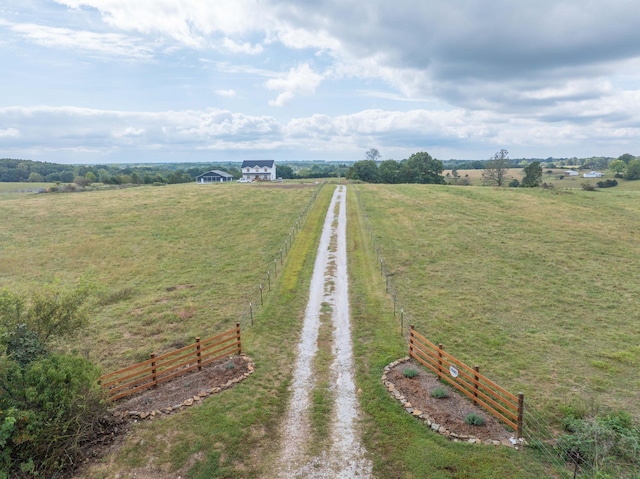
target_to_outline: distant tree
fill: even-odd
[[[391,184],[398,183],[400,167],[400,165],[396,160],[391,159],[389,160],[382,161],[378,167],[378,179],[380,183],[384,183]]]
[[[442,173],[444,169],[441,161],[433,159],[427,152],[419,152],[411,155],[408,159],[404,160],[400,163],[399,182],[404,183],[437,184],[444,184],[446,183]]]
[[[346,178],[350,180],[357,180],[370,183],[374,183],[378,182],[378,167],[376,162],[372,160],[364,160],[355,162],[347,172]]]
[[[288,165],[278,165],[277,168],[277,173],[278,177],[280,177],[284,179],[291,179],[295,178],[295,174],[292,167]]]
[[[616,159],[609,164],[609,169],[615,173],[621,173],[625,170],[627,165],[623,160],[617,159]]]
[[[500,151],[494,154],[493,158],[486,162],[482,174],[483,182],[488,185],[494,185],[499,187],[503,186],[507,178],[506,176],[512,163],[508,158],[508,151],[502,148]]]
[[[74,173],[71,171],[65,171],[60,174],[60,180],[64,183],[71,183],[74,181],[75,177]]]
[[[524,173],[525,175],[522,181],[520,186],[525,187],[537,187],[541,183],[542,175],[542,166],[539,161],[534,161],[526,166],[524,169]]]
[[[365,154],[365,160],[369,160],[377,162],[381,157],[381,156],[379,152],[376,148],[370,148]]]
[[[640,159],[634,159],[629,162],[627,166],[624,178],[627,180],[636,180],[640,179]]]
[[[29,176],[27,181],[30,182],[41,182],[45,181],[45,178],[40,173],[32,172]]]
[[[84,175],[84,176],[86,180],[87,180],[89,184],[96,182],[97,178],[95,174],[93,172],[89,171]]]
[[[628,164],[633,160],[636,158],[632,155],[628,153],[626,153],[617,158],[617,159],[622,161],[626,164]]]

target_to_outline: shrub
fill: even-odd
[[[55,355],[32,361],[23,368],[16,362],[5,358],[2,362],[0,389],[7,394],[0,394],[0,443],[2,450],[0,457],[2,469],[9,473],[9,477],[21,470],[44,477],[53,477],[56,473],[81,462],[85,455],[85,445],[95,438],[101,419],[106,414],[106,406],[98,382],[99,372],[95,366],[83,358],[65,355]]]
[[[606,180],[597,182],[597,186],[600,188],[605,188],[614,187],[618,185],[618,184],[617,180],[614,180],[608,179]]]
[[[417,376],[418,375],[418,371],[412,368],[408,368],[403,370],[403,375],[408,378],[413,378]]]
[[[448,397],[449,395],[448,391],[442,387],[437,387],[431,392],[431,396],[434,398],[439,399],[443,399]]]
[[[472,412],[468,414],[467,414],[464,419],[465,424],[475,426],[481,426],[485,424],[485,418],[481,415],[477,413],[473,412]]]
[[[582,189],[585,191],[595,191],[596,188],[591,184],[589,183],[582,183]]]
[[[520,182],[516,179],[515,178],[511,180],[508,185],[509,187],[513,187],[516,188],[520,186]]]

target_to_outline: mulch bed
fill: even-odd
[[[481,407],[473,404],[473,402],[459,393],[453,388],[438,380],[436,375],[426,370],[419,364],[412,360],[408,360],[395,365],[386,372],[386,380],[394,384],[395,390],[403,396],[410,404],[411,409],[421,411],[434,423],[439,425],[452,434],[453,439],[457,436],[464,440],[470,437],[475,438],[486,444],[498,442],[507,446],[512,445],[510,438],[514,438],[516,433],[509,428]],[[467,425],[464,421],[466,415],[472,412],[481,415],[485,420],[485,424],[481,426]],[[445,389],[448,393],[448,397],[440,399],[433,398],[430,393],[437,388]],[[412,369],[418,372],[417,376],[410,378],[405,377],[402,372],[407,369]]]

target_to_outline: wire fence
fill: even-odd
[[[555,433],[542,415],[528,403],[524,405],[524,418],[522,435],[529,448],[535,449],[544,461],[551,465],[558,477],[590,478],[599,476],[598,468],[588,463],[578,454],[568,454],[557,447],[557,438]],[[369,215],[362,199],[358,185],[352,183],[351,187],[355,194],[365,230],[373,251],[380,275],[384,278],[385,290],[391,300],[394,317],[397,321],[397,332],[409,343],[411,326],[414,322],[412,315],[405,307],[399,294],[399,289],[393,280],[392,267],[384,257],[376,239]]]
[[[309,213],[327,182],[323,181],[315,190],[298,216],[294,224],[291,228],[273,256],[273,260],[266,264],[266,272],[260,281],[251,291],[246,297],[245,301],[246,307],[241,314],[239,321],[240,325],[244,328],[250,327],[254,325],[258,313],[263,307],[267,297],[275,286],[275,282],[282,272],[286,258],[291,250],[293,243],[306,222]]]

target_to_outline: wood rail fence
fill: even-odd
[[[200,370],[204,366],[225,356],[242,353],[241,345],[240,324],[236,323],[236,327],[217,335],[203,340],[197,337],[194,343],[171,352],[160,355],[151,354],[150,359],[116,371],[101,376],[99,380],[101,387],[107,391],[109,400],[114,401],[146,389],[154,388],[158,385],[195,369]]]
[[[414,326],[410,325],[409,356],[413,358],[437,374],[439,379],[445,380],[472,400],[474,404],[481,406],[516,431],[518,438],[522,437],[523,428],[524,394],[520,393],[516,396],[501,387],[481,374],[478,366],[471,368],[443,350],[442,343],[437,346],[415,331]]]

